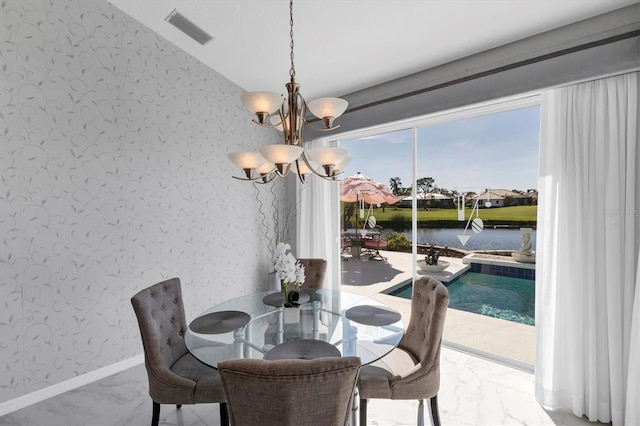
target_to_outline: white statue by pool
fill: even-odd
[[[517,252],[512,253],[512,256],[516,261],[526,263],[535,263],[535,251],[532,250],[531,237],[532,228],[521,228],[521,246]]]

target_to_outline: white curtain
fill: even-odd
[[[307,183],[302,185],[299,181],[297,187],[297,247],[298,257],[305,258],[323,258],[327,260],[327,271],[325,277],[325,288],[340,289],[339,250],[340,235],[339,216],[339,182],[328,181],[317,176],[311,174],[308,178]],[[305,142],[305,148],[325,146],[329,145],[325,139]]]
[[[638,290],[640,227],[640,152],[638,148],[638,72],[550,90],[543,94],[539,192],[538,234],[542,247],[538,247],[536,310],[537,349],[536,364],[536,395],[542,405],[551,408],[567,408],[578,416],[586,415],[591,421],[612,422],[616,424],[638,424],[638,370],[638,303],[634,304]]]
[[[627,387],[625,421],[627,425],[640,425],[640,330],[640,267],[637,274],[636,282],[631,332],[630,352]],[[640,266],[640,254],[637,262]]]

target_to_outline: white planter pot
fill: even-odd
[[[284,310],[284,323],[286,324],[290,324],[299,323],[300,321],[300,309],[297,307],[285,307]]]

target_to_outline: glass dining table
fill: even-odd
[[[203,363],[216,368],[219,362],[230,359],[247,358],[271,359],[282,358],[313,358],[323,356],[359,356],[363,365],[369,364],[383,357],[397,346],[404,333],[404,326],[400,314],[383,303],[368,297],[337,290],[319,289],[301,291],[299,307],[287,308],[282,307],[282,293],[262,292],[246,295],[223,302],[208,309],[193,320],[185,333],[185,340],[188,350]]]

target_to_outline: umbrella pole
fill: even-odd
[[[357,194],[356,204],[355,213],[355,229],[357,234],[359,227],[358,223],[359,211],[359,207],[360,203],[359,198],[359,194]]]

